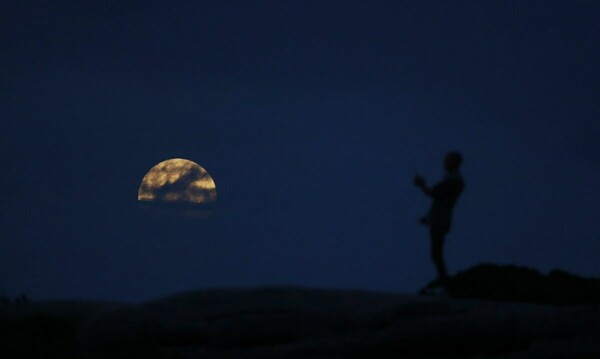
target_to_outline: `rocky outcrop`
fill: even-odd
[[[487,300],[521,302],[561,305],[596,304],[600,304],[600,279],[580,277],[561,270],[553,270],[548,275],[544,275],[537,270],[520,266],[508,265],[480,264],[457,274],[450,281],[448,289],[450,296],[458,298],[474,298]]]
[[[533,358],[600,358],[600,309],[597,280],[582,278],[558,271],[545,275],[529,268],[483,264],[457,274],[448,285],[449,296],[425,296],[363,291],[284,287],[202,290],[179,294],[140,304],[128,304],[61,301],[49,303],[32,303],[12,302],[0,303],[0,338],[7,357],[154,358],[500,358],[512,359]]]
[[[182,357],[249,358],[255,357],[308,358],[373,357],[432,358],[503,357],[511,358],[530,357],[577,357],[590,354],[600,355],[600,306],[559,307],[530,304],[509,303],[352,291],[274,287],[253,289],[201,291],[179,295],[140,305],[132,306],[90,318],[80,330],[79,342],[89,353],[118,352],[135,355],[140,353]]]

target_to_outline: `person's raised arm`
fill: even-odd
[[[421,176],[417,174],[414,179],[414,182],[415,186],[419,187],[425,194],[429,196],[433,196],[433,190],[427,186],[424,177]]]

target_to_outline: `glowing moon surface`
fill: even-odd
[[[150,169],[148,173],[144,176],[138,191],[138,201],[177,202],[201,204],[208,204],[216,201],[216,186],[214,181],[205,169],[193,161],[179,158],[164,161],[159,163]]]

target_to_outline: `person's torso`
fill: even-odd
[[[453,210],[460,195],[464,188],[464,181],[462,177],[459,173],[454,173],[450,174],[447,174],[444,179],[433,188],[433,202],[429,214],[429,224],[435,226],[449,226],[452,220]]]

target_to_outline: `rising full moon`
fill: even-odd
[[[173,202],[199,204],[209,204],[216,201],[216,186],[214,180],[205,169],[196,163],[187,159],[173,158],[159,163],[150,169],[143,179],[139,187],[138,194],[138,201],[151,202]]]

